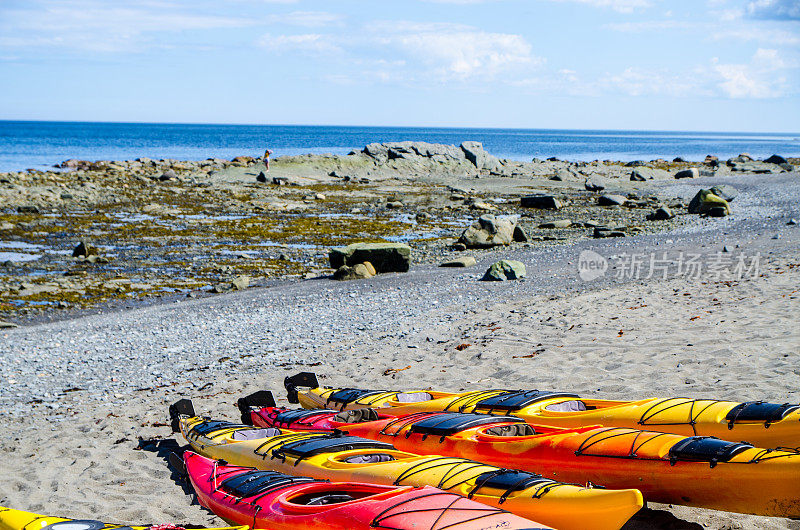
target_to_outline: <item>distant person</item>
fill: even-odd
[[[269,158],[272,153],[272,151],[268,149],[266,149],[263,159],[266,170],[266,172],[269,172]]]

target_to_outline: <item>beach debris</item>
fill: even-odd
[[[663,220],[667,220],[671,219],[675,216],[668,206],[664,206],[662,205],[653,212],[647,215],[647,220],[654,221]]]
[[[440,263],[440,267],[448,267],[459,268],[475,266],[477,262],[475,257],[470,255],[461,257]]]
[[[625,196],[614,194],[605,194],[598,197],[597,203],[601,206],[620,206],[624,205],[628,200]]]
[[[407,244],[390,242],[374,243],[361,243],[352,244],[345,247],[334,248],[329,251],[329,259],[331,268],[338,269],[344,265],[352,267],[359,263],[370,262],[378,273],[395,272],[407,272],[410,267],[411,248]]]
[[[716,195],[710,189],[700,189],[688,206],[689,213],[698,214],[705,214],[714,217],[720,217],[730,215],[731,211],[728,202],[724,199]]]
[[[500,281],[515,280],[523,278],[526,276],[526,267],[522,262],[515,260],[507,260],[503,259],[492,264],[483,276],[482,281]]]
[[[562,219],[539,224],[539,228],[546,229],[553,229],[568,228],[572,226],[573,222],[569,219]]]
[[[698,178],[700,175],[698,168],[689,168],[687,169],[681,170],[675,173],[674,177],[675,179],[694,178]]]
[[[412,365],[408,365],[408,366],[401,368],[389,368],[385,370],[384,369],[383,375],[386,376],[392,375],[399,372],[410,369]]]
[[[554,195],[539,194],[526,196],[520,198],[520,207],[555,210],[562,209],[563,205]]]
[[[487,214],[482,216],[465,230],[461,235],[458,241],[463,244],[468,248],[490,248],[496,246],[509,245],[514,239],[514,231],[516,223],[506,218],[499,218],[491,214]]]

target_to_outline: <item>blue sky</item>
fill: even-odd
[[[3,82],[0,119],[241,123],[509,127],[799,132],[800,128],[800,0],[705,0],[683,1],[637,0],[187,0],[4,0],[0,5],[0,66]]]

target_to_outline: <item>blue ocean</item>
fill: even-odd
[[[230,158],[239,155],[261,156],[267,147],[274,152],[273,157],[306,153],[324,153],[345,154],[369,143],[414,140],[434,143],[457,144],[467,140],[481,141],[489,152],[499,157],[520,160],[554,157],[576,161],[612,159],[624,161],[682,157],[688,160],[701,160],[709,153],[724,159],[745,152],[757,158],[778,154],[785,156],[800,156],[800,134],[570,130],[440,128],[265,125],[232,125],[0,121],[0,171],[16,171],[30,168],[43,169],[70,158],[93,160],[123,160],[141,157],[199,160],[211,157]]]

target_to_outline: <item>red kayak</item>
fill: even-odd
[[[238,466],[233,466],[188,451],[183,454],[186,471],[197,494],[199,503],[224,519],[256,529],[285,530],[311,529],[320,530],[368,530],[375,529],[398,530],[481,530],[498,528],[524,530],[545,529],[549,528],[501,510],[428,486],[420,488],[373,485],[361,483],[337,483]]]

